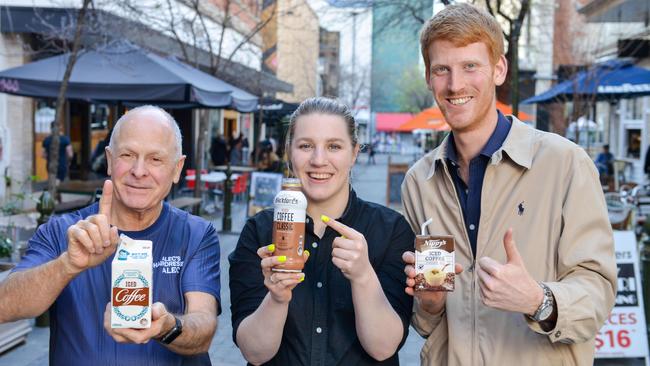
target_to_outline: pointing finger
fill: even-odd
[[[321,221],[336,231],[340,234],[350,239],[358,239],[361,234],[355,230],[325,215],[321,215]]]
[[[104,215],[108,218],[108,222],[110,225],[111,213],[112,202],[113,190],[113,185],[110,179],[104,182],[102,194],[99,204],[99,213]]]

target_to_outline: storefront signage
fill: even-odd
[[[639,271],[639,258],[635,234],[631,231],[614,231],[614,235],[618,277],[616,301],[616,305],[600,330],[596,338],[596,358],[645,358],[648,366],[648,347],[641,281]]]

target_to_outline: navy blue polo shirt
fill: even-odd
[[[486,169],[494,152],[500,149],[510,130],[511,126],[511,122],[499,111],[497,111],[498,115],[497,125],[491,136],[479,154],[470,161],[469,168],[469,179],[467,185],[462,179],[459,171],[460,167],[458,163],[458,157],[452,132],[448,138],[447,153],[447,164],[456,189],[462,210],[466,228],[471,246],[473,257],[476,258],[477,240],[481,211],[481,197],[482,187]]]
[[[116,342],[106,331],[103,325],[105,308],[111,297],[111,256],[104,263],[84,271],[72,280],[63,290],[50,309],[50,364],[72,366],[100,365],[177,366],[206,366],[211,364],[208,353],[186,356],[175,353],[154,340],[144,344],[125,344]],[[160,216],[151,226],[141,231],[119,231],[134,239],[153,241],[153,302],[162,302],[171,313],[184,314],[186,309],[184,294],[191,291],[198,291],[212,295],[220,304],[220,250],[218,237],[212,223],[164,203]],[[28,270],[53,260],[67,250],[67,228],[79,221],[98,212],[98,203],[78,211],[60,216],[54,216],[45,224],[40,226],[29,242],[29,247],[25,256],[13,271]]]

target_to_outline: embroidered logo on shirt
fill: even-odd
[[[518,214],[519,216],[523,216],[525,208],[524,207],[524,202],[523,200],[520,204],[519,202],[518,209]]]
[[[180,270],[183,266],[184,262],[180,256],[163,256],[161,260],[157,262],[153,263],[153,268],[162,267],[162,273],[169,274],[173,274],[180,273]]]

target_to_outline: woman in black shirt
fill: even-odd
[[[359,151],[354,120],[346,106],[334,100],[323,98],[312,98],[303,102],[292,116],[286,146],[293,173],[301,180],[308,202],[305,244],[308,258],[303,274],[271,272],[270,267],[279,263],[279,257],[273,255],[272,234],[273,210],[266,210],[249,219],[242,232],[236,248],[230,256],[230,280],[233,338],[249,363],[276,365],[399,365],[397,352],[407,337],[413,299],[404,292],[405,278],[401,254],[413,247],[413,232],[403,217],[388,208],[359,199],[351,188],[349,177]]]

